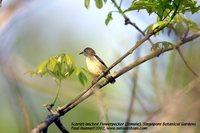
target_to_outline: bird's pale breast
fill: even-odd
[[[101,74],[104,69],[105,71],[106,67],[94,56],[90,57],[86,57],[86,61],[87,67],[89,72],[94,75],[97,76]]]

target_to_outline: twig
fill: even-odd
[[[133,82],[133,86],[131,90],[131,96],[129,105],[127,114],[127,118],[125,123],[130,123],[132,115],[133,115],[134,107],[133,109],[134,105],[134,104],[136,96],[136,91],[138,87],[138,81],[137,83],[138,79],[138,73],[139,69],[137,68],[136,68],[133,73],[132,78]],[[125,127],[125,130],[123,130],[123,133],[127,133],[129,131],[127,130],[126,130],[128,126],[127,124]],[[138,58],[139,58],[139,52],[141,51],[138,51],[138,54],[137,52],[135,57]]]
[[[149,114],[150,114],[150,113],[143,103],[139,96],[137,95],[136,94],[136,98],[141,107],[144,112],[144,113]],[[142,97],[142,99],[143,99],[143,98]]]
[[[47,128],[50,125],[54,122],[60,117],[62,116],[69,111],[75,107],[80,103],[89,97],[94,94],[94,92],[102,88],[110,82],[106,80],[104,80],[94,86],[85,93],[78,99],[73,103],[67,104],[63,106],[58,109],[57,109],[56,113],[51,116],[51,117],[47,119],[36,127],[36,129],[33,129],[40,132]],[[155,51],[153,51],[149,54],[140,59],[139,59],[125,67],[118,71],[114,77],[114,78],[118,78],[119,77],[123,74],[127,72],[137,66],[153,58],[157,57],[157,55],[161,54],[179,47],[186,43],[195,39],[199,37],[200,36],[200,32],[198,32],[188,37],[183,40],[181,40],[177,42],[173,46],[166,47],[168,48],[159,49]],[[143,38],[143,41],[140,41],[140,43],[143,42],[144,40]],[[148,38],[147,36],[146,38]]]
[[[144,36],[145,36],[145,33],[135,24],[137,23],[132,22],[128,16],[127,18],[127,15],[123,12],[121,8],[121,3],[120,6],[118,6],[115,0],[111,0],[112,2],[119,12],[123,17],[125,21],[125,25],[129,25],[128,24],[132,26],[137,30]],[[155,49],[156,51],[156,47],[150,38],[148,38],[148,40],[150,43],[154,51]]]
[[[131,121],[131,117],[133,113],[134,109],[133,110],[134,104],[134,103],[136,96],[137,83],[138,77],[138,69],[139,68],[135,69],[135,71],[133,75],[133,86],[131,92],[131,97],[130,101],[127,115],[127,119],[125,123],[129,123]],[[128,130],[125,130],[124,129],[123,133],[127,133]],[[128,124],[125,128],[126,129],[127,126],[128,128]]]
[[[151,70],[152,74],[151,72],[152,76],[152,85],[155,87],[153,87],[157,98],[160,99],[157,101],[161,102],[161,99],[160,92],[162,90],[158,89],[160,88],[159,84],[159,80],[160,78],[158,73],[157,75],[157,69],[158,71],[157,65],[157,61],[155,60],[154,59],[151,63],[151,67],[152,69]]]
[[[194,76],[198,78],[200,81],[200,76],[194,71],[190,64],[185,58],[182,53],[179,47],[177,48],[176,48],[181,58],[186,66]]]
[[[119,8],[120,6],[121,8],[121,6],[123,2],[123,0],[120,0]]]
[[[59,79],[60,80],[56,81],[57,86],[58,86],[57,90],[56,95],[53,100],[50,106],[53,107],[55,104],[58,98],[61,88],[61,80]]]
[[[107,108],[104,102],[103,101],[103,95],[101,91],[96,91],[95,93],[97,105],[98,107],[100,116],[98,117],[100,117],[100,121],[103,123],[109,123],[107,111]],[[104,124],[104,129],[106,129],[101,132],[105,133],[109,133],[109,130],[106,128],[109,126],[105,125]]]
[[[134,23],[129,19],[123,11],[122,10],[120,5],[119,7],[115,0],[111,0],[112,2],[119,12],[121,14],[125,20],[125,25],[128,25],[129,24],[136,28],[144,37],[145,35],[145,33]]]

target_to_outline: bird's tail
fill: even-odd
[[[116,80],[114,80],[116,79],[112,77],[111,74],[107,74],[106,77],[106,78],[111,84],[115,83]]]

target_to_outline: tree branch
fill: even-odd
[[[37,127],[32,130],[32,132],[33,133],[37,133],[33,131],[36,131],[41,132],[54,122],[56,121],[62,116],[75,107],[80,103],[95,93],[95,91],[96,91],[102,88],[108,84],[110,82],[106,80],[104,80],[99,83],[88,89],[87,90],[89,91],[84,91],[80,94],[83,96],[79,97],[80,95],[76,98],[75,99],[77,100],[72,100],[75,102],[70,102],[70,103],[63,106],[59,108],[54,112],[52,116],[48,118],[43,122],[37,126]],[[198,32],[188,37],[183,40],[178,41],[172,46],[170,45],[169,47],[156,50],[157,51],[153,51],[149,54],[139,59],[125,67],[118,71],[113,77],[116,78],[120,77],[120,76],[137,66],[151,59],[156,57],[161,54],[179,47],[186,43],[195,39],[199,37],[200,36],[200,32]],[[111,69],[111,68],[115,66],[115,63],[117,64],[118,63],[128,55],[132,53],[133,50],[139,46],[152,35],[152,34],[147,36],[140,41],[136,43],[136,45],[123,56],[119,59],[118,58],[118,62],[116,61],[107,71]]]
[[[97,104],[99,112],[99,117],[101,122],[104,123],[109,123],[108,115],[108,111],[106,105],[103,100],[103,97],[104,95],[102,91],[96,91],[95,94]],[[110,132],[107,127],[109,127],[107,125],[103,125],[103,126],[105,130],[101,131],[104,133],[109,133]]]
[[[133,86],[131,92],[131,97],[129,103],[128,111],[127,114],[127,118],[125,123],[130,123],[132,114],[133,114],[134,109],[133,109],[136,96],[136,91],[138,87],[138,69],[139,68],[135,69],[135,72],[134,70],[132,81],[133,79]],[[125,127],[125,131],[124,129],[123,133],[127,133],[129,131],[126,129],[128,126],[127,124]]]
[[[58,120],[54,122],[58,128],[59,128],[62,133],[69,133],[69,131],[67,131],[67,130],[62,123],[60,119],[61,118],[57,119]]]
[[[134,112],[134,105],[136,97],[136,93],[138,86],[138,78],[139,68],[137,68],[133,71],[132,78],[131,77],[132,81],[131,95],[130,99],[127,113],[127,117],[125,123],[130,123],[132,116]],[[135,52],[135,58],[139,58],[140,53],[139,49],[136,54]],[[127,129],[128,125],[125,125],[125,130],[123,130],[123,133],[127,133],[128,131]]]
[[[200,32],[196,32],[198,33],[195,33],[192,35],[188,37],[183,40],[177,41],[172,47],[172,45],[166,48],[162,48],[152,52],[148,55],[144,56],[143,58],[139,59],[125,67],[119,71],[118,72],[117,76],[116,77],[116,78],[120,76],[133,68],[153,58],[161,54],[166,52],[177,48],[188,42],[189,42],[199,37],[200,36]]]

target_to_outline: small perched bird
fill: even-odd
[[[107,68],[107,67],[103,61],[96,55],[95,51],[91,48],[87,47],[88,48],[85,48],[83,52],[79,53],[81,54],[85,54],[84,55],[86,58],[86,62],[88,70],[93,76],[94,77],[96,78],[104,72]],[[115,81],[115,80],[111,75],[109,71],[107,75],[105,75],[105,77],[110,83],[114,83]]]

